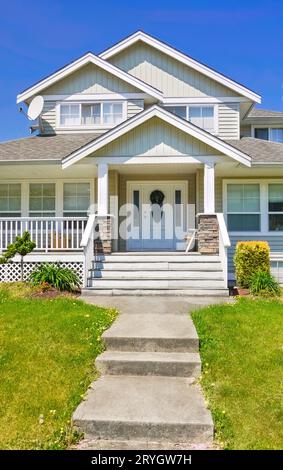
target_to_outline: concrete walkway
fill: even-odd
[[[196,300],[183,298],[157,297],[152,298],[130,297],[85,297],[84,300],[99,305],[115,307],[122,313],[110,328],[103,335],[107,350],[97,358],[96,365],[101,373],[101,378],[92,383],[85,400],[79,405],[73,416],[73,422],[86,436],[78,448],[91,449],[145,449],[210,448],[213,440],[213,424],[210,412],[207,410],[201,390],[196,380],[200,376],[201,367],[198,338],[194,325],[187,312],[203,305],[201,299]],[[204,304],[211,303],[206,298]]]

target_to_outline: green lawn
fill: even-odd
[[[0,283],[0,430],[0,449],[62,449],[74,441],[75,436],[69,422],[73,411],[81,400],[91,381],[95,378],[94,359],[102,350],[101,334],[111,323],[117,314],[114,310],[95,307],[70,297],[49,300],[22,298],[30,292],[20,284],[8,289]]]
[[[216,439],[225,449],[283,449],[283,304],[279,301],[240,299],[234,304],[229,304],[205,308],[193,313],[193,319],[200,337],[203,372],[201,380],[214,420],[216,428]]]

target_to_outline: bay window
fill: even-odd
[[[227,216],[228,230],[234,232],[252,232],[261,230],[261,218],[260,195],[260,184],[227,184]]]
[[[269,231],[283,231],[283,183],[281,184],[269,184],[268,193],[268,211]]]
[[[178,116],[207,131],[211,133],[216,133],[215,110],[214,106],[198,106],[187,105],[183,106],[166,106],[166,109]]]
[[[97,102],[93,103],[62,104],[59,105],[59,116],[60,114],[59,122],[61,127],[88,126],[110,126],[122,122],[124,117],[123,102]]]
[[[83,217],[87,216],[90,204],[90,183],[64,183],[63,196],[63,213],[64,217]]]
[[[51,217],[55,216],[55,183],[31,183],[29,186],[29,217]]]
[[[21,217],[21,183],[11,184],[4,184],[0,183],[0,217]]]

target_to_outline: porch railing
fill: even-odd
[[[231,245],[231,244],[224,217],[223,213],[216,213],[217,217],[219,229],[219,256],[221,261],[223,273],[224,277],[225,285],[228,285],[228,249]]]
[[[0,218],[0,252],[6,251],[8,245],[14,242],[16,236],[21,236],[26,230],[30,233],[32,241],[36,243],[35,250],[47,252],[54,251],[82,251],[81,242],[82,238],[87,222],[87,218],[52,217],[40,218],[30,218]]]

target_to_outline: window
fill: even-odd
[[[78,104],[65,104],[60,106],[60,125],[65,126],[72,126],[79,125],[81,121],[80,118],[80,105]]]
[[[260,204],[260,184],[227,184],[227,214],[228,230],[241,232],[260,231],[261,227]]]
[[[59,109],[60,113],[60,126],[72,127],[81,125],[88,126],[103,126],[101,125],[109,126],[115,124],[117,124],[123,120],[123,102],[102,102],[100,103],[67,104],[61,104]]]
[[[268,217],[269,221],[269,231],[283,231],[283,184],[269,184],[268,193],[268,209],[269,213]]]
[[[264,128],[255,128],[254,130],[254,134],[255,138],[272,141],[276,142],[283,143],[283,128],[275,128],[268,127]]]
[[[90,183],[64,183],[63,213],[65,217],[82,217],[87,216],[90,203]]]
[[[0,184],[0,217],[21,217],[21,184]]]
[[[209,132],[214,133],[216,132],[215,125],[215,121],[214,106],[167,106],[166,109],[178,116],[185,119],[189,121],[195,125]]]
[[[29,185],[29,216],[34,217],[51,217],[55,216],[55,183],[33,183]]]

